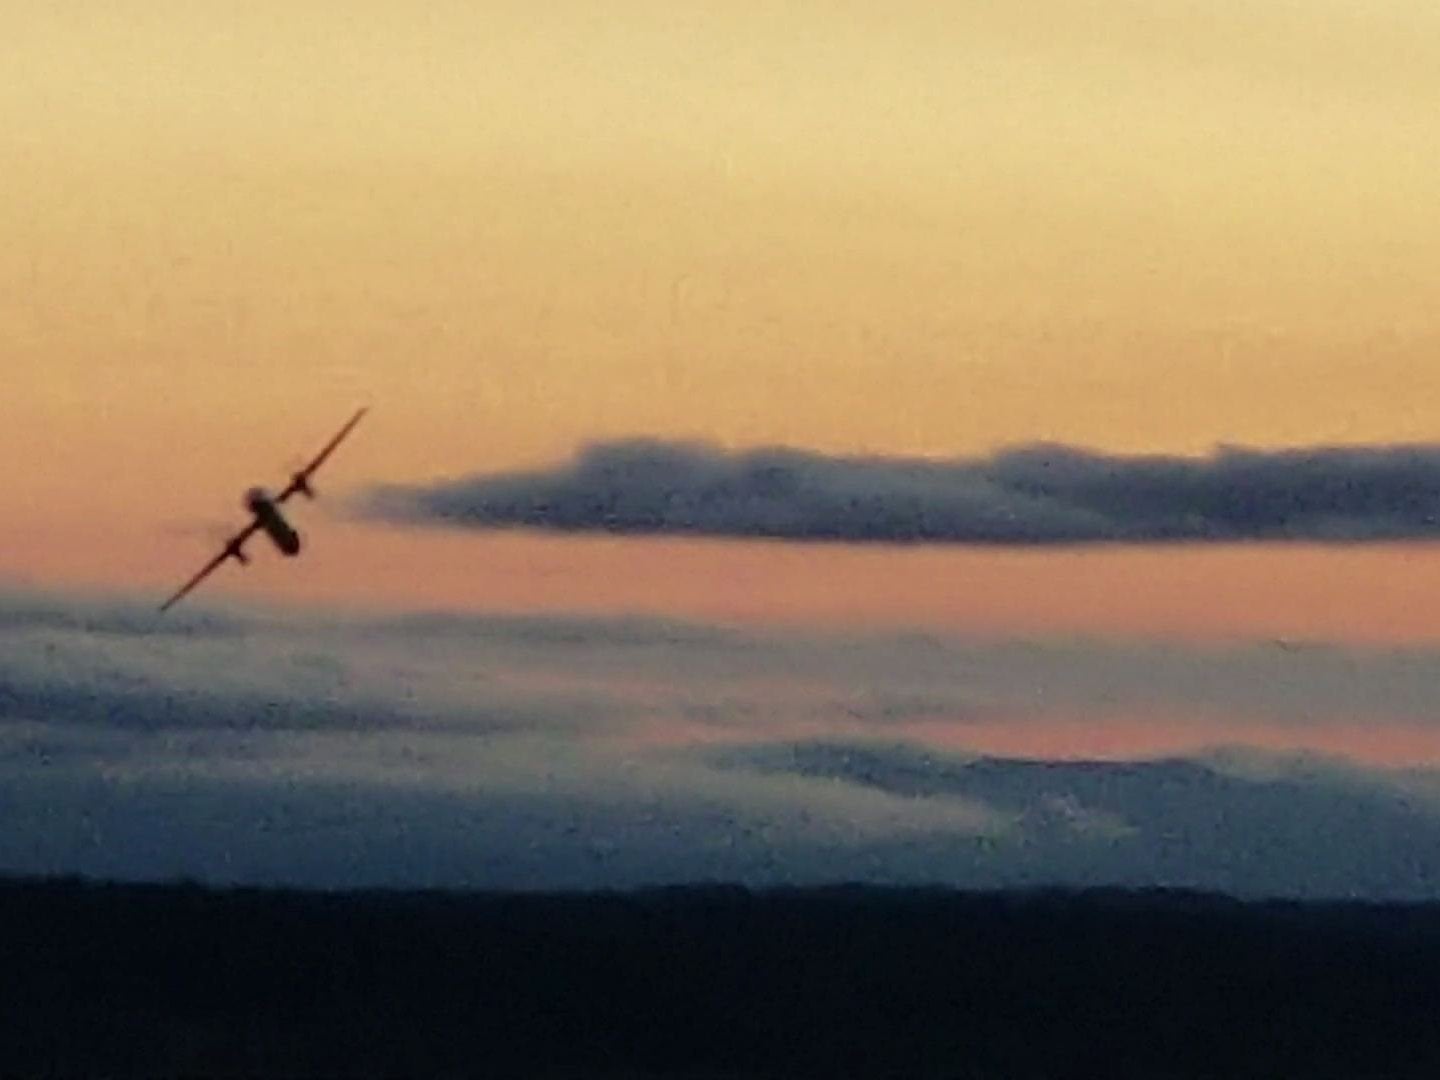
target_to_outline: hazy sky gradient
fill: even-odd
[[[224,567],[196,599],[388,610],[438,608],[537,615],[644,613],[668,619],[882,633],[905,627],[1001,640],[1066,638],[1252,648],[1314,640],[1389,649],[1436,644],[1440,562],[1432,545],[1017,552],[859,550],[747,542],[440,535],[336,518],[345,494],[370,485],[552,466],[589,441],[640,436],[854,455],[977,456],[1042,439],[1113,454],[1203,454],[1219,443],[1263,448],[1431,443],[1440,431],[1440,321],[1432,286],[1440,274],[1440,8],[1414,0],[1027,0],[1002,4],[619,4],[146,2],[0,3],[0,151],[7,168],[0,220],[0,582],[165,597],[243,520],[238,498],[253,483],[277,484],[361,403],[375,408],[316,482],[328,501],[295,506],[306,557]],[[1165,752],[1185,712],[1128,697],[1093,727],[993,728],[990,749],[1037,754]],[[1365,701],[1312,748],[1385,762],[1436,759],[1427,698],[1402,717]],[[1292,746],[1292,730],[1240,708],[1231,719],[1252,745]],[[934,746],[980,738],[952,727],[914,733]],[[1326,686],[1324,669],[1272,671]]]
[[[397,477],[452,469],[457,458],[507,465],[562,453],[582,438],[643,432],[852,450],[953,453],[1044,437],[1115,450],[1202,450],[1217,440],[1261,445],[1432,437],[1435,245],[1440,147],[1431,103],[1440,93],[1440,15],[1422,3],[1027,2],[1008,5],[902,5],[881,15],[847,3],[706,6],[627,2],[599,13],[582,4],[85,4],[13,7],[0,63],[7,188],[0,316],[14,414],[0,451],[30,454],[42,431],[78,485],[115,501],[211,482],[242,441],[281,456],[310,424],[362,396],[386,405],[389,430],[350,467]],[[6,486],[24,507],[74,502],[23,478]]]

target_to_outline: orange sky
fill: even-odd
[[[341,523],[302,503],[291,516],[307,535],[303,559],[291,562],[258,545],[250,567],[224,566],[203,588],[212,599],[266,604],[319,603],[362,611],[399,607],[591,614],[629,612],[730,623],[813,623],[882,628],[907,627],[1013,636],[1092,635],[1210,641],[1257,638],[1289,645],[1324,639],[1370,645],[1440,642],[1432,598],[1440,594],[1440,560],[1427,544],[1330,547],[1304,545],[1164,549],[1120,547],[1004,551],[950,547],[909,548],[691,539],[560,537],[523,533],[465,534]],[[157,603],[209,557],[241,512],[216,516],[211,536],[202,522],[169,530],[148,520],[104,527],[104,537],[77,521],[45,529],[28,522],[8,527],[23,543],[0,549],[0,578],[32,586],[55,585],[153,593]]]
[[[1219,441],[1260,445],[1427,440],[1436,436],[1439,325],[1430,284],[1440,276],[1440,9],[1418,1],[1022,0],[1004,5],[723,4],[293,3],[158,2],[5,5],[0,58],[0,150],[7,164],[0,253],[0,506],[0,574],[46,584],[86,582],[162,590],[205,556],[207,538],[182,531],[199,519],[237,523],[240,490],[279,478],[362,401],[376,410],[320,481],[404,480],[554,459],[589,437],[644,433],[884,453],[958,454],[1039,438],[1123,451],[1201,451]],[[307,568],[258,566],[215,592],[367,602],[654,609],[717,617],[837,617],[1130,633],[1251,633],[1395,640],[1427,636],[1428,549],[1105,553],[865,552],[744,545],[424,537],[324,523]]]

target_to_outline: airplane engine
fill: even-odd
[[[292,478],[292,485],[295,491],[303,495],[308,499],[315,499],[316,493],[304,473],[295,473]]]

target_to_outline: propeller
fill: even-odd
[[[297,492],[312,500],[316,497],[317,492],[313,485],[308,479],[302,478],[303,471],[308,463],[301,455],[291,455],[286,462],[284,471],[289,477]]]

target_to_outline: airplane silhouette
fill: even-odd
[[[158,609],[162,612],[166,611],[197,586],[211,573],[231,557],[244,566],[250,562],[243,549],[245,543],[255,532],[264,532],[286,557],[298,555],[301,547],[300,535],[281,514],[279,506],[297,492],[313,499],[316,493],[309,479],[356,425],[369,409],[361,407],[308,465],[293,474],[288,484],[273,498],[261,487],[251,488],[245,495],[244,504],[253,516],[249,524],[226,542],[223,549]]]

